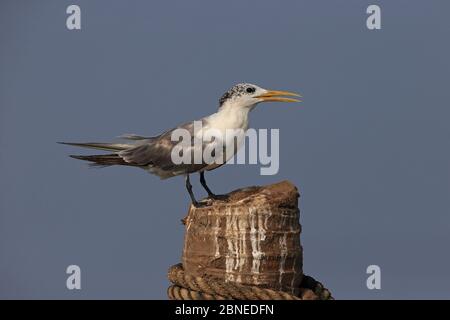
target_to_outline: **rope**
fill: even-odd
[[[308,276],[304,276],[300,288],[300,292],[298,296],[293,295],[282,291],[277,291],[260,287],[243,285],[235,283],[226,283],[210,276],[198,277],[186,274],[181,264],[171,266],[168,272],[168,278],[173,284],[168,288],[167,293],[170,300],[334,300],[329,290],[325,288],[321,283]]]

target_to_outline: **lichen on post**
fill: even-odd
[[[244,188],[231,192],[227,200],[209,200],[208,205],[197,207],[191,206],[188,215],[185,220],[186,228],[182,261],[185,272],[194,276],[212,276],[223,281],[255,286],[297,294],[303,277],[302,264],[302,247],[300,241],[301,227],[299,221],[298,199],[299,195],[297,188],[288,181],[278,183],[266,186]]]

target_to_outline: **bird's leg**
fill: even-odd
[[[189,173],[188,175],[187,173],[185,182],[186,184],[186,188],[188,192],[191,199],[192,203],[194,206],[194,207],[198,207],[199,205],[199,204],[195,198],[195,197],[192,191],[192,186],[190,182]]]
[[[224,195],[217,195],[212,192],[207,185],[206,182],[204,174],[204,171],[203,171],[201,172],[200,173],[200,182],[203,187],[207,192],[208,193],[208,197],[212,199],[225,199],[228,197]]]
[[[208,193],[208,197],[213,198],[215,197],[215,195],[209,188],[206,183],[205,177],[203,172],[204,171],[200,172],[200,182],[203,187],[207,192]]]

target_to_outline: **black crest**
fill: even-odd
[[[237,97],[250,92],[246,92],[247,88],[252,88],[254,93],[254,87],[250,84],[245,83],[241,83],[236,85],[231,88],[226,92],[223,94],[219,101],[220,106],[222,106],[224,102],[230,99],[230,98]]]

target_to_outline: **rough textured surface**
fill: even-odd
[[[299,195],[296,187],[287,181],[262,187],[251,187],[237,190],[230,193],[227,201],[216,200],[208,202],[208,206],[197,208],[191,206],[188,215],[185,220],[186,226],[185,242],[182,261],[185,272],[195,276],[212,276],[230,282],[256,286],[298,294],[298,288],[303,276],[302,267],[302,248],[300,242],[300,234],[301,228],[299,221],[298,199]]]

